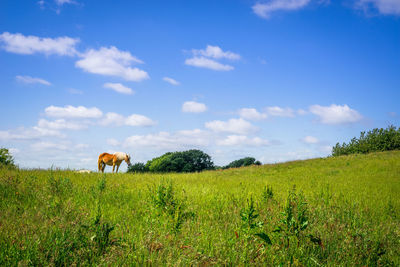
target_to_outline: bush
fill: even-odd
[[[367,153],[381,151],[396,150],[400,149],[400,128],[396,129],[397,128],[392,125],[385,129],[381,128],[380,129],[376,128],[366,133],[361,131],[359,138],[354,137],[348,144],[344,143],[341,146],[338,142],[332,149],[332,156],[336,156],[353,154],[360,153]]]
[[[159,157],[153,159],[147,162],[145,167],[151,172],[201,172],[199,171],[214,169],[214,164],[212,161],[210,156],[202,151],[193,149],[194,150],[190,150],[181,152],[169,152]]]
[[[261,165],[261,163],[260,161],[256,161],[256,159],[252,157],[246,157],[241,159],[233,161],[224,167],[223,167],[224,169],[231,168],[236,168],[245,166],[256,165]]]
[[[4,148],[0,148],[0,166],[9,166],[14,167],[14,160],[8,149]]]
[[[139,163],[141,162],[134,164],[129,166],[127,170],[128,173],[143,173],[148,171],[148,169],[144,163]]]

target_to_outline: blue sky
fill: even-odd
[[[123,151],[132,154],[132,162],[144,162],[165,152],[197,148],[209,153],[216,164],[223,165],[245,156],[252,156],[265,163],[329,156],[333,145],[359,135],[360,131],[393,124],[399,127],[400,115],[400,0],[350,0],[328,1],[324,0],[150,1],[102,1],[62,0],[24,1],[0,1],[0,78],[1,102],[0,147],[9,147],[20,167],[37,168],[60,167],[95,169],[98,155],[103,152]]]

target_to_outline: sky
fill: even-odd
[[[400,0],[251,0],[151,1],[43,0],[39,1],[3,0],[0,4],[0,147],[9,148],[20,168],[48,168],[53,167],[96,170],[99,153],[121,151],[131,154],[131,162],[145,162],[166,152],[199,149],[210,155],[216,165],[225,165],[236,159],[251,156],[264,163],[270,163],[329,156],[336,142],[347,142],[363,131],[400,124]],[[125,163],[120,170],[127,170]]]

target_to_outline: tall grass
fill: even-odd
[[[400,151],[319,159],[190,174],[80,174],[69,171],[51,171],[0,169],[0,266],[35,265],[128,265],[135,264],[158,265],[241,265],[346,266],[350,265],[367,266],[400,266]]]

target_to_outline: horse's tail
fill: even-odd
[[[98,162],[98,170],[100,171],[102,170],[103,160],[104,155],[108,153],[103,153],[99,155]]]

